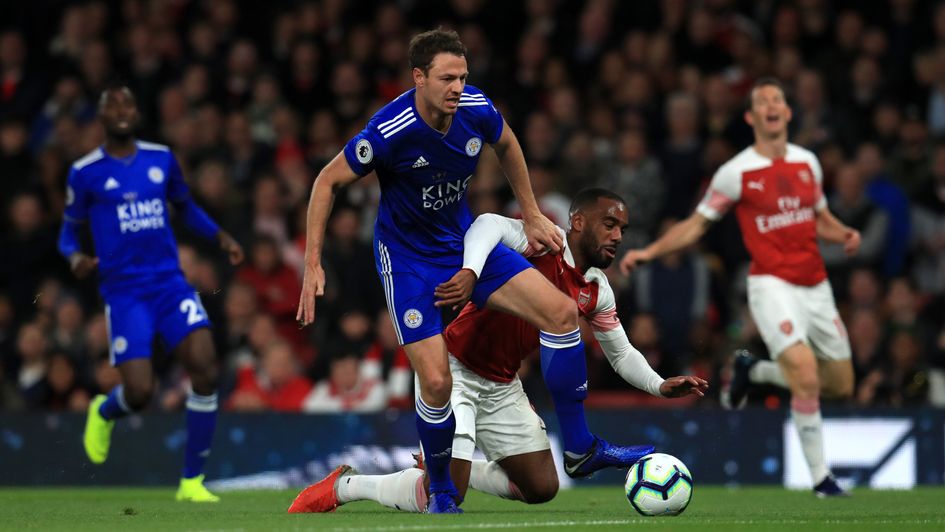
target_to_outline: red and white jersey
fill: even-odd
[[[607,358],[618,373],[633,385],[658,396],[663,379],[650,368],[645,359],[629,342],[616,312],[615,296],[604,272],[597,268],[590,268],[583,274],[575,268],[572,254],[565,237],[565,249],[561,254],[532,256],[528,260],[553,284],[576,301],[580,315],[589,322]],[[482,377],[496,382],[507,383],[514,379],[522,360],[539,350],[539,331],[524,320],[501,312],[488,309],[479,309],[469,302],[460,314],[443,332],[449,352],[467,367]],[[484,215],[479,217],[467,233],[465,257],[476,256],[472,261],[466,260],[464,266],[479,274],[488,254],[499,241],[527,257],[530,250],[521,220],[514,220],[495,215]]]
[[[698,212],[710,220],[717,221],[734,206],[745,244],[752,258],[750,275],[772,275],[794,284],[805,286],[813,286],[826,279],[826,271],[818,247],[816,229],[816,213],[827,205],[822,188],[822,169],[815,155],[807,149],[788,143],[785,158],[772,160],[761,155],[752,147],[748,147],[718,169],[705,196],[697,208]]]

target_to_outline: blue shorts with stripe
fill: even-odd
[[[440,309],[435,306],[434,290],[440,284],[449,280],[462,266],[462,256],[456,256],[456,264],[447,266],[424,261],[411,254],[399,254],[376,238],[374,244],[375,262],[384,290],[390,315],[401,345],[412,343],[442,333],[444,327]],[[521,271],[533,267],[526,259],[503,244],[498,244],[490,254],[472,293],[470,301],[481,309],[492,293]]]
[[[169,350],[173,349],[193,330],[211,325],[198,294],[183,277],[178,275],[147,289],[137,289],[108,295],[105,299],[105,312],[110,342],[109,353],[112,364],[116,366],[128,360],[151,357],[154,337],[158,335]]]

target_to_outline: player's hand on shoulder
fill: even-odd
[[[449,307],[454,310],[460,308],[466,304],[469,300],[476,282],[476,275],[472,270],[464,268],[460,270],[449,280],[437,286],[434,292],[436,299],[435,306],[440,307]]]
[[[540,214],[523,218],[525,233],[529,244],[536,252],[540,252],[546,249],[553,254],[560,253],[564,247],[564,242],[560,231],[556,225],[543,215]]]
[[[651,259],[648,253],[642,249],[634,249],[628,251],[623,257],[619,263],[620,271],[625,275],[630,275],[636,267],[643,263],[647,262]]]
[[[296,319],[301,327],[305,327],[315,321],[315,298],[324,295],[325,277],[325,273],[320,263],[315,264],[306,264],[303,276],[302,290]]]
[[[70,267],[75,276],[80,279],[84,278],[97,268],[99,261],[98,257],[92,257],[83,253],[74,253],[69,257]]]
[[[667,398],[675,398],[693,395],[703,397],[708,387],[708,381],[694,376],[678,376],[666,379],[660,387],[660,393]]]
[[[221,230],[219,237],[220,248],[227,253],[229,260],[232,265],[237,265],[242,263],[245,257],[244,251],[241,245],[229,234]]]
[[[851,256],[856,254],[861,244],[861,237],[860,232],[854,229],[850,229],[845,235],[844,246],[844,251],[846,255]]]

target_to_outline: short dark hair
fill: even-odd
[[[135,99],[135,95],[129,85],[124,79],[118,78],[114,78],[107,81],[104,87],[101,91],[99,95],[98,105],[101,106],[104,102],[108,94],[114,91],[127,91]]]
[[[411,69],[418,68],[427,74],[435,56],[440,53],[447,53],[462,57],[466,56],[466,48],[456,31],[439,28],[415,35],[409,43],[408,54],[409,65]]]
[[[607,189],[598,187],[581,189],[574,198],[569,209],[569,215],[573,215],[578,211],[592,204],[596,204],[600,198],[610,199],[616,201],[625,205],[626,203],[621,196]]]
[[[772,86],[780,90],[786,99],[787,94],[784,86],[780,80],[771,76],[764,76],[755,81],[752,85],[745,100],[745,110],[749,112],[752,108],[752,100],[754,92],[761,87]]]

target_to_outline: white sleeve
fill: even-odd
[[[818,159],[813,153],[811,153],[808,162],[814,177],[816,185],[816,191],[817,197],[815,201],[815,211],[819,211],[827,208],[827,201],[823,191],[823,171]]]
[[[704,197],[696,208],[697,212],[712,221],[717,221],[722,218],[731,207],[739,201],[741,193],[741,174],[730,162],[721,166],[714,175]]]
[[[663,397],[659,391],[664,379],[650,367],[644,356],[630,342],[617,315],[614,294],[604,274],[598,270],[589,270],[588,279],[598,282],[598,304],[594,311],[587,317],[591,324],[595,335],[606,357],[616,373],[628,383],[657,397]]]
[[[494,214],[483,214],[478,217],[469,228],[464,238],[464,257],[463,268],[472,270],[479,277],[489,255],[495,247],[501,242],[520,254],[524,254],[530,249],[524,229],[524,223],[520,220],[513,219]]]
[[[536,254],[529,244],[522,220],[509,218],[494,214],[481,214],[473,223],[468,230],[464,238],[464,259],[463,268],[472,270],[479,277],[489,255],[496,246],[501,243],[527,258]],[[565,232],[558,226],[559,233],[565,238]]]

